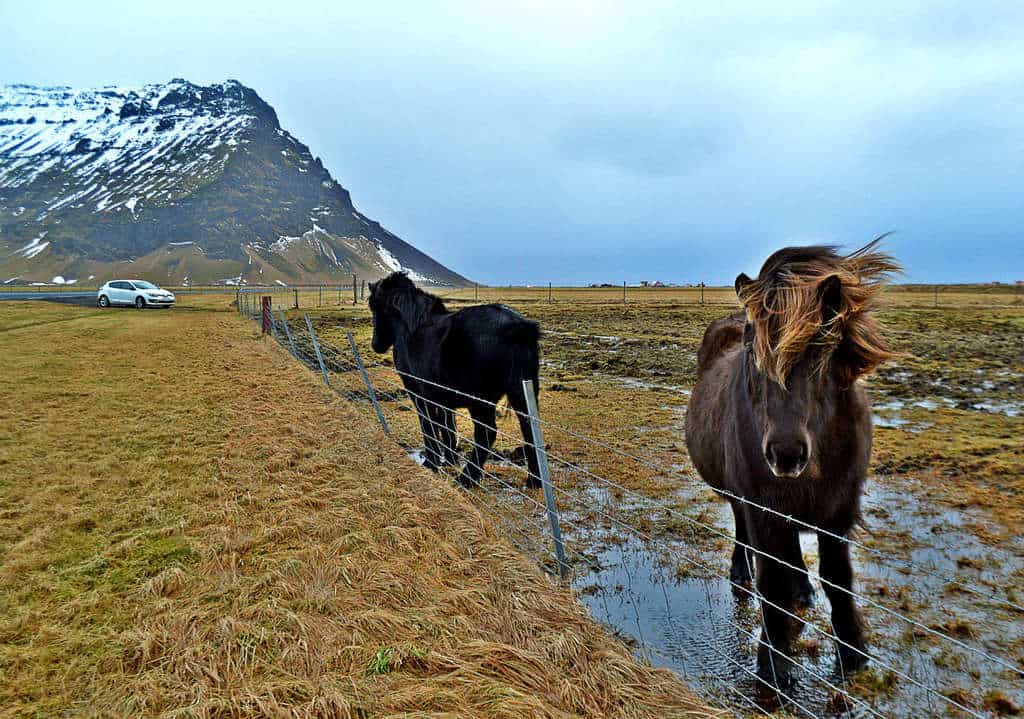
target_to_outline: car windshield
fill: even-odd
[[[158,289],[156,286],[148,282],[135,280],[133,283],[137,289]]]

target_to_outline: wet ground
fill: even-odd
[[[690,307],[533,307],[520,308],[543,322],[542,415],[554,425],[545,428],[574,587],[595,616],[652,663],[673,668],[700,691],[743,716],[774,712],[781,716],[1012,716],[1024,706],[1024,541],[1018,531],[1024,508],[1024,377],[1024,310],[973,308],[957,313],[899,309],[882,314],[903,356],[869,380],[876,426],[874,460],[865,498],[865,523],[854,550],[856,589],[866,618],[873,663],[851,678],[836,671],[826,600],[816,580],[817,604],[803,615],[807,623],[799,645],[800,679],[787,698],[763,697],[752,676],[759,619],[757,602],[734,592],[727,579],[732,515],[696,477],[686,456],[683,435],[689,390],[695,378],[696,348],[707,322],[728,310]],[[490,463],[492,477],[466,496],[497,514],[523,550],[553,567],[540,492],[523,491],[523,471],[510,461]],[[386,415],[414,451],[418,443],[413,413],[398,411],[397,392],[385,401]],[[498,449],[507,454],[519,443],[514,420],[500,419]],[[363,317],[344,320],[364,348],[370,333]],[[803,540],[808,569],[816,571],[816,540],[809,534]],[[337,317],[320,323],[327,342],[342,330]],[[600,439],[598,445],[557,428]],[[468,424],[460,420],[460,433],[470,436]]]

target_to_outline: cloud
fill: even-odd
[[[174,13],[130,1],[93,6],[41,1],[3,9],[13,36],[0,47],[0,81],[82,85],[160,81],[181,75],[202,83],[237,76],[275,106],[283,124],[319,154],[364,211],[426,251],[483,281],[590,281],[600,274],[729,282],[739,270],[755,270],[765,255],[787,242],[826,241],[857,245],[888,229],[900,230],[890,241],[914,281],[1017,279],[1024,264],[1019,233],[1024,115],[1019,88],[1024,85],[1024,4],[999,2],[805,2],[693,3],[649,2],[405,3],[336,7],[310,2],[258,7],[239,2],[183,5]]]

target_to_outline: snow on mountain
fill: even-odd
[[[233,80],[207,87],[175,80],[146,86],[85,89],[12,85],[0,88],[0,276],[18,277],[17,282],[46,281],[54,277],[94,275],[100,281],[114,277],[126,261],[151,274],[154,281],[249,283],[328,281],[353,273],[370,278],[401,268],[423,283],[462,284],[467,281],[355,210],[350,196],[305,146],[279,125],[275,111],[252,90]]]
[[[17,85],[0,88],[0,156],[5,157],[0,169],[0,188],[17,188],[31,183],[50,170],[62,173],[67,179],[56,196],[47,202],[41,214],[72,205],[95,204],[94,212],[134,211],[139,202],[169,202],[181,194],[185,177],[197,182],[221,170],[228,157],[228,152],[212,152],[229,140],[238,141],[243,131],[257,120],[242,99],[238,83],[230,81],[218,86],[222,95],[208,105],[202,104],[205,91],[180,80],[137,88],[106,87],[96,90],[78,90]],[[117,177],[116,191],[98,180],[103,177]]]

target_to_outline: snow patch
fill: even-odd
[[[392,271],[404,271],[412,281],[429,281],[429,279],[416,271],[403,267],[397,258],[378,241],[377,244],[377,252],[381,262],[384,266]]]
[[[17,253],[28,259],[32,259],[44,251],[50,243],[42,241],[48,233],[48,231],[44,231],[28,244],[21,248]]]

